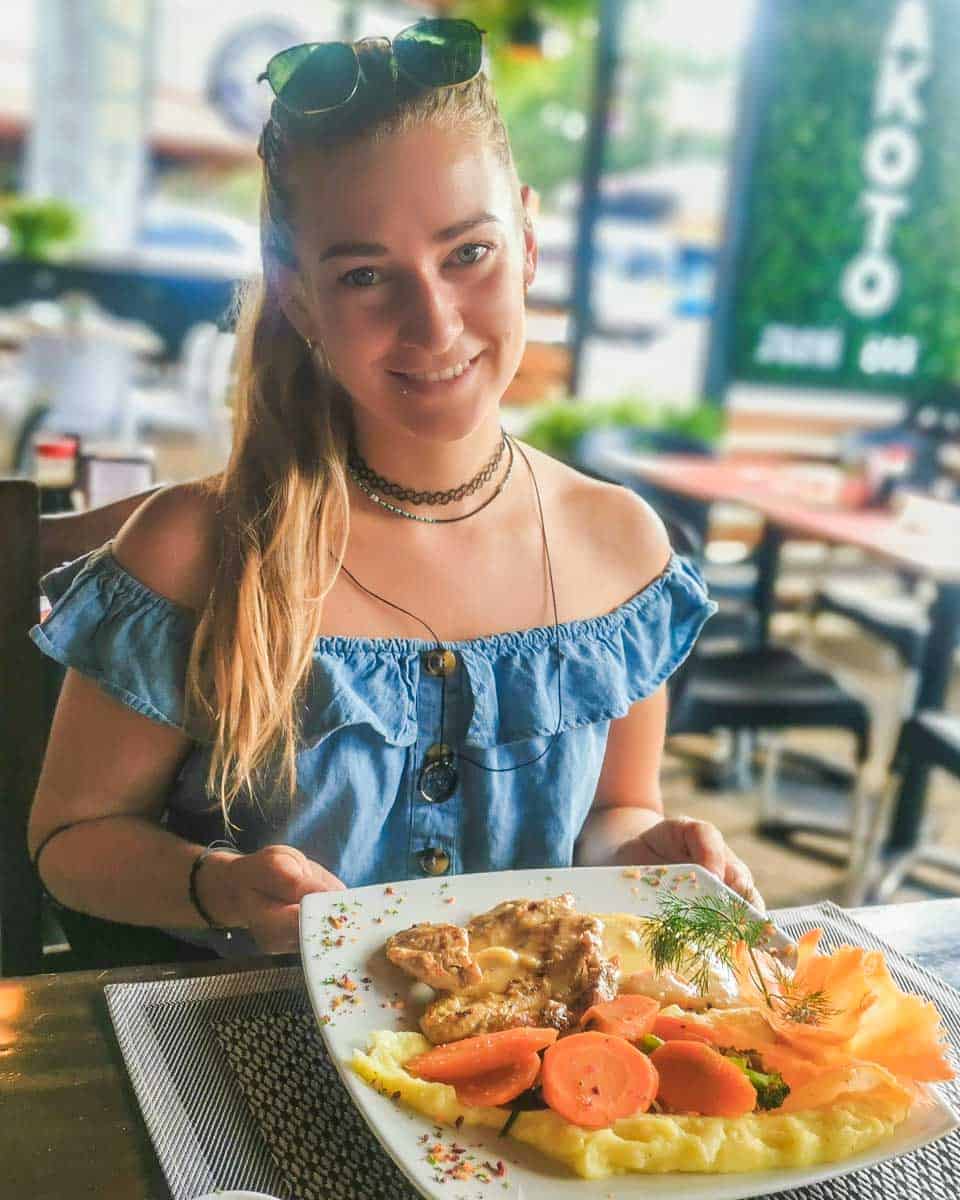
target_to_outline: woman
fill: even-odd
[[[536,240],[495,101],[480,68],[479,33],[468,22],[424,21],[394,40],[293,49],[267,67],[278,97],[261,139],[263,279],[247,294],[239,320],[234,452],[221,477],[162,490],[136,513],[113,544],[53,575],[47,589],[58,602],[34,640],[68,667],[29,829],[30,846],[49,891],[68,907],[131,923],[172,928],[224,951],[295,947],[298,900],[308,892],[453,871],[570,864],[700,862],[755,900],[750,874],[710,824],[663,816],[658,781],[666,711],[665,680],[685,657],[712,607],[693,568],[673,557],[660,520],[628,491],[589,480],[502,434],[498,406],[524,352],[524,296],[536,270]],[[208,848],[227,832],[231,846]]]

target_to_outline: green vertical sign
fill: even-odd
[[[771,5],[761,67],[764,84],[754,95],[755,143],[741,201],[742,220],[733,270],[727,354],[729,379],[806,387],[909,393],[960,380],[960,0],[765,0]]]

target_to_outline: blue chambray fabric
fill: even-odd
[[[558,712],[557,658],[552,625],[444,644],[455,654],[456,668],[446,680],[444,730],[440,731],[442,680],[427,673],[423,660],[434,644],[419,639],[319,637],[305,694],[295,801],[275,801],[269,796],[241,797],[232,813],[240,846],[247,851],[274,841],[296,845],[351,886],[424,876],[419,857],[427,847],[449,854],[452,873],[571,865],[576,841],[594,799],[611,720],[626,714],[634,703],[653,693],[682,663],[715,607],[694,564],[674,554],[661,576],[607,615],[560,624],[562,713]],[[184,675],[195,624],[194,614],[152,591],[121,567],[107,545],[48,574],[42,583],[53,610],[30,634],[42,652],[94,679],[111,695],[151,719],[183,729]],[[169,797],[166,822],[170,829],[203,844],[223,835],[222,819],[205,794],[208,748],[196,738]],[[442,740],[460,751],[458,786],[450,800],[429,804],[419,793],[418,778],[428,746]],[[516,771],[481,770],[510,767],[538,759]]]

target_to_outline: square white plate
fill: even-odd
[[[348,1067],[356,1048],[366,1049],[368,1033],[381,1029],[416,1030],[416,1009],[402,1007],[413,981],[387,961],[383,950],[386,937],[419,921],[462,923],[502,901],[524,897],[538,899],[571,891],[581,912],[625,912],[649,916],[657,912],[657,896],[668,888],[689,895],[728,891],[713,876],[697,867],[682,865],[667,868],[656,888],[646,881],[654,872],[644,870],[632,875],[619,867],[517,871],[412,881],[306,896],[299,912],[301,951],[308,990],[327,1047],[349,1091],[377,1138],[421,1193],[432,1200],[454,1200],[462,1194],[530,1200],[608,1200],[611,1196],[651,1200],[741,1200],[834,1177],[904,1154],[944,1135],[960,1124],[949,1106],[931,1089],[888,1140],[869,1151],[839,1163],[797,1169],[720,1175],[698,1174],[629,1175],[588,1182],[567,1172],[567,1168],[508,1138],[499,1138],[495,1131],[445,1130],[442,1138],[434,1138],[434,1123],[379,1094]],[[464,1146],[481,1161],[506,1163],[506,1175],[459,1186],[436,1182],[421,1139],[426,1134],[433,1141]],[[346,991],[337,981],[345,975],[358,986],[354,992]]]

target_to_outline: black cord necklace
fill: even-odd
[[[431,747],[419,773],[418,784],[421,795],[430,803],[439,803],[451,798],[459,780],[457,764],[463,762],[490,773],[505,773],[532,765],[540,760],[548,752],[559,735],[563,720],[561,671],[562,655],[560,644],[558,611],[555,584],[543,510],[542,499],[535,473],[523,448],[509,439],[511,448],[515,445],[527,468],[534,488],[552,601],[554,643],[557,659],[557,726],[543,750],[532,758],[508,767],[491,767],[454,750],[445,740],[446,671],[440,671],[441,683],[440,740]],[[341,569],[354,585],[366,594],[411,618],[426,629],[437,644],[433,653],[440,655],[452,655],[432,627],[422,618],[366,587],[341,563]]]

